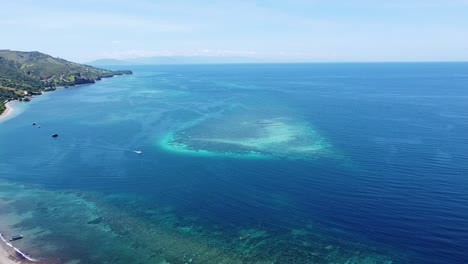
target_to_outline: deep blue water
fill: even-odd
[[[31,240],[21,245],[44,259],[54,254],[62,260],[80,259],[85,263],[102,263],[111,253],[115,258],[109,263],[126,263],[132,254],[150,254],[153,259],[139,259],[141,263],[171,262],[223,263],[390,263],[467,263],[468,256],[468,63],[352,63],[346,64],[296,64],[133,66],[134,75],[106,79],[95,84],[63,89],[34,98],[31,103],[15,105],[25,109],[20,115],[0,123],[0,178],[7,180],[1,197],[0,213],[8,230],[31,230]],[[93,216],[80,220],[69,219],[63,214],[88,202],[92,203]],[[93,243],[104,233],[113,238],[89,247],[77,247],[77,244]],[[98,225],[85,223],[95,215],[104,216]],[[25,193],[11,200],[6,193],[20,186],[16,193]],[[51,139],[51,133],[59,133],[59,138]],[[86,234],[82,226],[93,230]],[[132,150],[142,150],[141,156]]]

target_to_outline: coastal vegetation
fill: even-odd
[[[65,86],[72,86],[80,84],[93,83],[99,79],[125,74],[132,74],[132,71],[112,71],[72,62],[35,51],[33,52],[27,52],[7,50],[0,50],[0,114],[5,110],[5,103],[12,100],[28,100],[31,95],[38,95],[45,91],[55,90],[56,87]]]

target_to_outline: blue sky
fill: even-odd
[[[164,55],[245,56],[278,61],[468,61],[468,0],[394,0],[390,1],[368,0],[305,0],[249,1],[245,0],[227,1],[201,0],[197,1],[105,0],[56,1],[48,0],[34,1],[2,1],[0,8],[0,49],[36,50],[78,62],[85,62],[100,58],[114,58],[118,59]]]

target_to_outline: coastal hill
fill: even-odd
[[[51,91],[60,86],[71,86],[88,83],[92,83],[103,78],[126,74],[132,74],[132,71],[112,71],[72,62],[35,51],[31,52],[27,52],[7,50],[0,50],[0,114],[5,110],[4,102],[11,100],[29,100],[29,95],[37,95],[44,91]]]

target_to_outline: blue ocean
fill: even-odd
[[[468,63],[323,63],[319,64],[252,64],[128,66],[135,74],[104,79],[94,84],[61,89],[38,96],[28,103],[14,102],[14,115],[0,121],[0,232],[6,235],[22,234],[25,238],[14,242],[17,247],[44,263],[88,264],[93,263],[369,263],[468,263]]]

